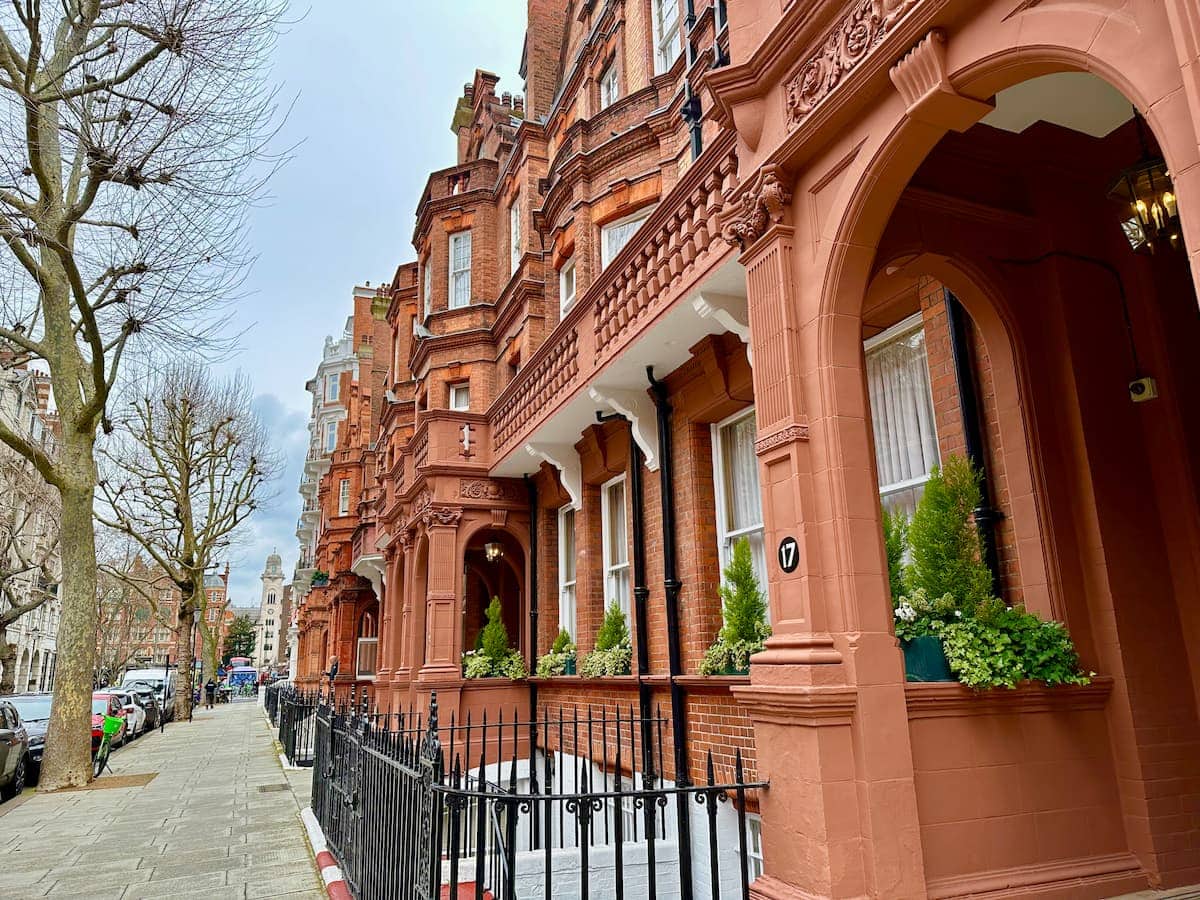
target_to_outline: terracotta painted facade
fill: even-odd
[[[381,705],[438,703],[454,713],[530,704],[526,682],[461,678],[490,596],[500,596],[510,637],[532,665],[564,624],[589,651],[608,600],[627,602],[635,640],[632,676],[536,679],[539,704],[630,705],[640,696],[674,710],[670,779],[696,778],[707,750],[726,768],[740,746],[769,787],[758,796],[765,872],[751,886],[754,897],[1093,897],[1200,882],[1200,346],[1195,249],[1134,253],[1119,227],[1128,210],[1108,195],[1116,176],[1146,153],[1166,157],[1188,248],[1200,248],[1200,14],[1190,0],[810,0],[680,4],[674,45],[654,0],[582,4],[529,0],[523,98],[497,93],[497,78],[478,71],[453,112],[458,161],[428,178],[412,240],[417,255],[384,288],[356,295],[353,332],[374,342],[346,389],[346,422],[315,495],[321,526],[310,565],[331,579],[298,599],[299,679],[315,681],[336,655],[345,681],[365,630],[378,622],[375,674],[358,679]],[[991,498],[997,586],[1003,599],[1068,624],[1092,681],[1088,686],[972,693],[956,683],[908,684],[892,623],[880,502],[906,502],[928,467],[892,473],[888,372],[915,359],[928,383],[924,456],[935,461],[977,443]],[[695,674],[722,621],[716,588],[731,534],[756,540],[774,633],[746,677]],[[786,536],[799,542],[798,566],[784,573],[774,553]],[[1129,384],[1151,377],[1158,396],[1136,403]],[[353,513],[329,506],[349,479]],[[884,357],[901,337],[907,355]]]

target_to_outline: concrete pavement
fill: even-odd
[[[285,773],[281,768],[268,726],[257,703],[242,702],[196,712],[193,723],[170,723],[163,734],[152,732],[113,754],[110,765],[117,776],[156,773],[146,785],[26,796],[0,806],[0,896],[12,900],[46,897],[86,897],[92,900],[170,898],[317,900],[325,895],[298,812],[308,801],[310,771]],[[107,772],[94,784],[101,787],[112,776]]]

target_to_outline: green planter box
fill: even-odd
[[[572,657],[566,660],[564,664],[564,675],[572,676],[577,674],[576,667],[576,659]]]
[[[749,675],[749,667],[743,668],[739,668],[731,666],[727,666],[721,669],[719,674],[725,676],[744,676]]]
[[[906,680],[912,682],[936,682],[957,681],[949,667],[940,638],[933,635],[924,635],[911,640],[901,642],[906,670]]]

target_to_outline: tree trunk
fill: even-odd
[[[5,641],[0,646],[0,695],[8,695],[14,693],[15,688],[17,649],[16,645]]]
[[[72,477],[71,483],[62,489],[61,535],[62,605],[57,641],[58,660],[51,712],[38,790],[43,792],[86,785],[92,778],[91,755],[91,696],[95,668],[98,613],[96,601],[96,566],[93,506],[96,472],[92,453],[93,435],[81,434],[64,422],[62,451],[64,468]]]
[[[178,672],[175,711],[176,722],[189,719],[193,703],[194,659],[193,637],[196,612],[192,605],[192,598],[181,598],[177,620],[178,624],[176,647],[178,662]]]

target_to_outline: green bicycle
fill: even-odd
[[[105,714],[102,726],[102,737],[94,759],[94,774],[97,779],[108,765],[112,739],[121,729],[125,723],[124,718]]]

